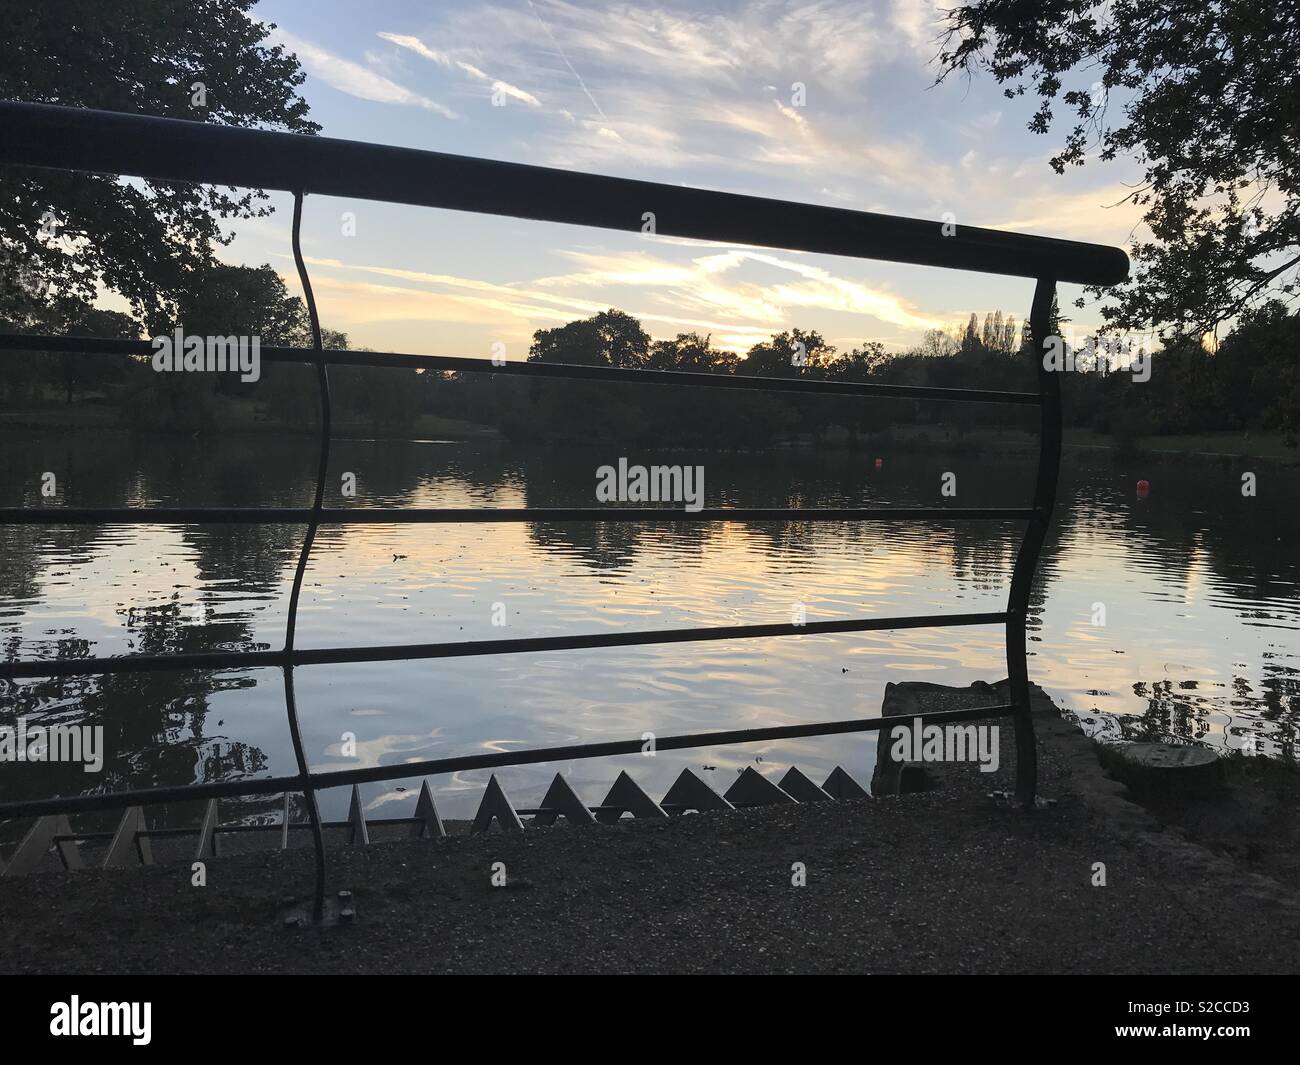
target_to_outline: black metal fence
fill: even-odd
[[[924,716],[927,723],[1010,716],[1016,725],[1018,801],[1029,806],[1035,799],[1036,765],[1026,662],[1026,620],[1034,574],[1053,510],[1060,459],[1060,382],[1041,360],[1057,281],[1109,285],[1127,276],[1127,257],[1116,248],[961,226],[951,233],[933,222],[333,139],[45,105],[0,103],[0,165],[95,172],[149,179],[283,190],[294,194],[293,249],[311,320],[313,348],[263,347],[263,360],[314,364],[320,388],[320,446],[314,500],[310,508],[0,508],[0,524],[298,523],[306,526],[289,602],[284,647],[264,650],[0,662],[0,679],[81,676],[137,671],[277,667],[283,671],[287,718],[298,768],[297,775],[0,803],[0,818],[39,817],[169,802],[302,791],[317,850],[316,911],[321,911],[325,879],[324,852],[316,793],[323,788],[491,767],[639,753],[642,738],[474,755],[312,774],[303,747],[293,686],[295,668],[326,663],[367,662],[965,625],[1004,625],[1010,702]],[[1029,321],[1038,392],[990,391],[533,363],[494,364],[487,359],[323,349],[317,311],[299,242],[304,196],[309,192],[641,232],[645,211],[654,213],[655,233],[1010,275],[1037,280]],[[331,403],[328,368],[334,364],[614,382],[1038,406],[1040,444],[1032,504],[1025,508],[707,508],[696,512],[650,507],[534,508],[517,509],[327,508],[323,498],[331,443]],[[741,520],[823,521],[1012,520],[1025,522],[1005,611],[786,624],[762,624],[531,638],[309,649],[295,647],[299,596],[316,531],[327,524],[415,523],[732,521]],[[886,719],[871,718],[656,737],[657,750],[880,730]],[[0,334],[0,351],[42,351],[94,356],[150,355],[149,341]]]

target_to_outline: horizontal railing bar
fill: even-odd
[[[1037,404],[1041,397],[1035,392],[972,389],[823,380],[799,377],[786,378],[518,361],[496,365],[489,359],[333,349],[324,349],[323,358],[328,365],[425,369],[441,372],[487,373],[513,377],[578,379],[663,386],[681,386],[753,391],[1012,404]],[[153,350],[150,340],[135,340],[0,333],[0,351],[42,351],[93,357],[109,355],[150,356]],[[259,354],[264,361],[289,363],[314,362],[318,357],[314,349],[263,345]]]
[[[472,770],[643,753],[645,741],[639,736],[634,739],[481,754],[310,774],[312,790]],[[134,790],[79,796],[0,803],[0,819],[84,812],[133,806],[302,790],[302,778],[294,776]],[[917,717],[925,724],[1008,716],[1017,708],[1010,703],[989,706],[898,717],[859,719],[656,737],[655,750],[673,750],[884,730],[892,725],[912,723]]]
[[[282,823],[262,824],[235,824],[214,826],[212,831],[218,835],[263,832],[282,832],[285,827]],[[137,836],[147,838],[176,838],[200,834],[203,830],[199,824],[191,827],[179,827],[148,829],[138,832]],[[113,839],[116,835],[116,830],[101,832],[73,832],[69,834],[57,834],[51,837],[51,843],[70,842],[96,842]],[[368,828],[424,824],[424,818],[408,817],[389,818],[367,818]],[[327,829],[351,828],[354,822],[344,820],[340,821],[321,821],[321,827]],[[286,826],[291,830],[305,830],[313,828],[309,822],[295,822]]]
[[[1033,278],[1050,275],[1065,283],[1110,285],[1128,277],[1128,258],[1119,248],[920,219],[915,219],[353,141],[200,122],[40,104],[0,102],[0,164],[322,194],[604,228],[641,234],[650,212],[655,234],[807,251]]]
[[[795,625],[788,623],[738,625],[491,640],[333,648],[184,653],[57,660],[25,660],[0,663],[0,678],[11,679],[100,675],[167,670],[251,668],[430,659],[740,639],[835,634],[898,629],[1006,624],[1006,612],[995,612],[909,616],[817,622]]]
[[[361,648],[301,649],[295,652],[303,665],[480,656],[488,655],[716,641],[720,640],[839,634],[900,629],[1005,624],[1005,611],[981,613],[905,616],[806,623],[802,625],[779,623],[620,632],[563,636],[439,643],[409,646],[397,645]]]
[[[610,506],[577,508],[409,508],[362,507],[324,509],[319,516],[321,525],[532,523],[795,521],[818,522],[960,520],[1028,520],[1036,515],[1032,508],[888,507],[876,508],[703,508],[695,512],[679,508]],[[103,524],[147,525],[192,524],[288,524],[309,522],[312,512],[310,508],[135,507],[123,508],[81,508],[50,506],[0,508],[0,525],[80,525]]]
[[[231,798],[258,795],[281,795],[286,791],[302,792],[302,780],[298,775],[275,777],[119,791],[76,796],[0,802],[0,819],[33,817],[62,813],[78,813],[125,808],[134,805],[198,801],[215,798]]]

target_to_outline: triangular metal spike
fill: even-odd
[[[703,811],[723,809],[734,810],[733,804],[719,794],[706,782],[688,768],[684,768],[659,804],[671,813],[683,813],[689,810]]]
[[[348,818],[350,829],[349,844],[369,845],[368,827],[363,808],[358,785],[354,784],[352,788]]]
[[[77,842],[73,840],[65,839],[56,842],[56,847],[63,862],[64,868],[68,871],[82,869],[84,865]],[[56,836],[69,836],[73,834],[69,820],[66,815],[56,815]]]
[[[217,841],[217,829],[219,825],[218,800],[214,798],[208,802],[200,828],[199,839],[195,856],[196,860],[200,860],[218,855]]]
[[[149,838],[139,836],[147,827],[142,808],[137,806],[125,809],[103,863],[103,868],[123,868],[136,866],[140,864],[152,864],[152,854]]]
[[[545,826],[554,824],[561,814],[576,824],[595,824],[597,819],[561,774],[557,773],[543,799],[538,813],[534,815],[533,824]]]
[[[615,781],[596,815],[596,819],[603,823],[616,823],[624,812],[629,812],[636,818],[668,819],[668,815],[624,770]]]
[[[284,795],[281,831],[281,850],[288,850],[290,834],[290,818],[291,814],[290,801],[290,793],[287,791]]]
[[[482,800],[471,827],[471,833],[479,833],[487,831],[495,816],[503,831],[523,831],[523,825],[516,811],[493,774],[490,778]]]
[[[780,780],[779,784],[780,788],[801,803],[831,801],[833,797],[809,778],[797,766],[791,766]]]
[[[737,807],[779,804],[795,804],[797,800],[768,778],[759,773],[751,767],[746,767],[727,791],[724,796]]]
[[[842,768],[837,766],[829,774],[822,786],[823,790],[835,799],[863,799],[870,798],[870,793],[864,788]]]
[[[38,868],[47,854],[56,835],[72,834],[66,815],[48,815],[37,819],[24,837],[0,875],[7,877],[23,876]],[[60,844],[60,850],[66,865],[71,853],[74,864],[68,868],[80,867],[80,857],[75,844]]]
[[[427,780],[423,780],[415,811],[417,823],[412,826],[412,835],[416,838],[446,838],[446,832],[435,803]]]

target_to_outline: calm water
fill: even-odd
[[[1003,609],[1019,526],[983,523],[820,525],[510,525],[329,528],[320,533],[301,602],[298,642],[303,648],[788,621],[797,603],[809,619]],[[1058,515],[1033,607],[1031,676],[1093,731],[1182,737],[1294,759],[1300,695],[1295,517],[1300,473],[1259,469],[1259,497],[1242,499],[1238,467],[1199,461],[1081,462],[1067,458]],[[310,761],[320,770],[517,748],[877,714],[885,682],[917,678],[953,685],[1005,677],[1001,628],[970,627],[299,669],[295,683]],[[0,643],[7,658],[280,646],[301,529],[294,527],[41,527],[0,528]],[[24,682],[0,692],[0,723],[69,721],[104,725],[109,763],[98,777],[67,766],[6,765],[0,779],[4,798],[294,772],[279,671],[270,669]],[[308,505],[314,468],[313,440],[144,438],[80,434],[6,439],[0,505],[40,505],[40,472],[57,470],[61,501],[73,505]],[[1031,462],[984,455],[885,456],[879,472],[867,456],[806,450],[766,454],[632,453],[631,461],[704,464],[707,505],[939,504],[940,475],[957,473],[957,505],[1021,505],[1029,501]],[[489,443],[342,441],[333,453],[330,487],[354,471],[359,495],[334,505],[497,506],[594,505],[595,468],[627,451],[520,450]],[[518,805],[534,803],[557,768],[593,803],[623,767],[658,795],[685,764],[723,785],[756,757],[773,770],[794,762],[817,776],[839,763],[869,781],[876,739],[870,735],[505,769],[498,774]],[[486,772],[434,780],[445,816],[472,815]],[[375,816],[405,814],[418,780],[362,788]],[[323,795],[327,816],[342,816],[345,794]],[[356,759],[342,756],[343,733],[356,734]],[[1143,501],[1132,490],[1140,476],[1155,486]]]

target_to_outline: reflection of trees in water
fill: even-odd
[[[9,799],[235,779],[265,773],[268,759],[257,746],[221,738],[221,723],[209,724],[210,703],[217,693],[254,687],[253,677],[235,671],[166,671],[36,680],[10,684],[0,701],[0,724],[99,726],[103,729],[105,765],[100,774],[86,774],[81,764],[41,763],[11,766],[0,778],[0,796]],[[123,436],[98,441],[87,435],[58,464],[50,461],[43,442],[27,443],[28,465],[59,470],[61,502],[74,506],[122,507],[157,502],[185,505],[276,505],[297,502],[311,462],[303,461],[300,468],[268,463],[262,442],[217,446],[207,438]],[[179,654],[216,649],[254,649],[249,613],[194,611],[206,588],[234,586],[249,597],[275,595],[302,542],[301,525],[218,525],[186,526],[178,532],[198,571],[197,588],[175,590],[165,603],[131,603],[118,608],[131,654]],[[108,536],[103,526],[7,526],[0,558],[0,577],[7,597],[35,598],[44,574],[58,566],[90,562],[109,542],[120,543],[120,529]],[[38,655],[67,659],[94,657],[98,650],[86,639],[62,636],[35,652],[16,632],[4,641],[7,660]],[[39,499],[23,499],[24,505],[41,506]],[[277,444],[275,455],[283,459],[286,450]],[[296,449],[310,459],[311,448]]]
[[[491,483],[501,479],[501,471],[484,462],[482,470],[469,477],[448,465],[452,449],[444,445],[381,441],[340,440],[331,447],[330,470],[326,479],[326,504],[332,506],[374,506],[383,503],[411,505],[422,487],[447,482],[472,481],[475,486]],[[353,498],[342,497],[338,491],[343,472],[355,472],[357,495]]]
[[[99,774],[86,774],[80,764],[54,763],[12,767],[0,777],[0,794],[6,799],[235,779],[264,772],[268,764],[262,750],[243,742],[226,742],[208,732],[209,701],[217,693],[255,687],[252,675],[230,671],[164,671],[32,680],[11,684],[0,708],[0,724],[16,726],[19,718],[27,718],[27,726],[61,724],[103,727],[104,768]],[[127,627],[132,637],[133,653],[162,654],[193,652],[210,648],[215,640],[207,625],[190,623],[179,601],[131,609]],[[85,639],[60,638],[53,657],[62,660],[90,657],[94,650]],[[246,631],[238,642],[250,644]]]
[[[49,506],[39,495],[41,470],[57,474],[60,504],[77,507],[113,507],[150,505],[210,506],[310,505],[318,444],[312,437],[241,436],[83,432],[57,436],[43,435],[3,440],[7,464],[13,472],[0,479],[0,506]]]
[[[1264,652],[1262,666],[1263,678],[1261,685],[1264,690],[1262,696],[1270,717],[1278,719],[1289,719],[1293,729],[1300,723],[1300,671],[1277,660],[1279,656],[1274,652]]]
[[[528,532],[530,540],[545,551],[556,550],[599,571],[628,568],[634,559],[639,540],[645,535],[646,525],[608,522],[558,523],[529,523]]]
[[[1274,469],[1263,475],[1260,497],[1241,496],[1241,465],[1250,465],[1249,459],[1238,463],[1160,464],[1114,472],[1112,480],[1123,488],[1124,496],[1111,496],[1116,538],[1140,544],[1159,556],[1159,575],[1174,584],[1187,585],[1194,565],[1216,592],[1251,605],[1263,600],[1294,600],[1291,574],[1295,569],[1294,502],[1300,488],[1300,480],[1292,470]],[[1129,506],[1136,477],[1152,477],[1151,500]],[[1273,620],[1294,616],[1294,611],[1272,612],[1255,607],[1253,616]],[[1171,506],[1156,494],[1179,500],[1180,506]]]
[[[74,565],[91,561],[105,538],[103,527],[94,526],[52,526],[10,525],[0,527],[0,586],[6,600],[23,600],[36,598],[40,594],[39,581],[52,564]]]
[[[12,766],[0,778],[0,795],[7,799],[235,779],[266,772],[266,754],[248,743],[221,740],[219,723],[214,731],[207,722],[211,698],[219,692],[253,687],[252,677],[232,672],[169,671],[125,673],[93,677],[53,678],[14,683],[0,703],[0,723],[14,726],[25,717],[29,726],[59,724],[103,727],[104,769],[99,774],[86,774],[80,764],[52,763]],[[302,530],[284,526],[206,527],[187,527],[181,539],[193,552],[203,585],[236,583],[253,591],[275,589],[285,562],[295,557]],[[176,589],[167,603],[119,606],[131,654],[170,654],[254,647],[247,615],[230,614],[202,621],[188,601],[196,592]],[[5,553],[4,567],[25,574],[22,583],[5,582],[21,594],[35,594],[37,577],[73,540],[89,559],[101,534],[95,527],[33,528],[35,535],[22,538],[22,547]],[[92,657],[97,651],[85,638],[62,637],[39,653],[61,660]],[[5,659],[12,660],[33,653],[17,633],[5,641]]]
[[[598,571],[628,568],[645,544],[672,541],[675,554],[692,549],[700,554],[713,531],[705,524],[697,522],[610,522],[534,522],[527,525],[529,540],[545,552],[554,549]],[[539,469],[529,468],[524,483],[524,506],[530,509],[576,506],[589,507],[596,505],[594,495],[595,471],[599,463],[590,465],[591,481],[584,489],[574,491],[574,462],[585,471],[594,456],[588,449],[576,450],[576,456],[570,455],[567,465],[562,460],[569,451],[548,451]]]
[[[329,505],[471,505],[594,506],[595,470],[624,456],[637,464],[705,465],[706,505],[799,507],[897,505],[1019,506],[1030,500],[1033,462],[988,460],[979,455],[887,455],[883,470],[874,472],[871,455],[803,450],[746,453],[638,448],[516,448],[338,441],[325,496]],[[92,778],[77,766],[42,765],[0,775],[0,793],[8,797],[235,778],[265,771],[265,754],[253,746],[227,743],[208,719],[211,698],[219,692],[252,686],[251,678],[233,673],[162,673],[26,682],[0,694],[0,720],[103,724],[109,757],[104,774]],[[1163,579],[1186,584],[1195,554],[1214,588],[1245,602],[1259,597],[1283,603],[1292,590],[1274,577],[1295,550],[1284,514],[1265,500],[1240,499],[1236,470],[1224,466],[1222,491],[1200,517],[1195,502],[1219,473],[1161,467],[1154,490],[1191,502],[1185,506],[1133,506],[1104,485],[1109,480],[1129,491],[1136,474],[1073,474],[1062,497],[1031,601],[1031,628],[1057,575],[1055,548],[1080,509],[1101,505],[1117,539],[1146,543]],[[72,442],[20,444],[11,469],[60,469],[60,501],[73,506],[200,505],[305,505],[311,498],[315,440],[231,439],[74,435]],[[178,590],[167,604],[121,609],[133,653],[167,653],[253,646],[251,616],[221,609],[200,623],[186,610],[209,589],[235,590],[252,598],[278,596],[301,546],[302,525],[185,527],[177,535],[196,565],[199,587]],[[948,567],[957,583],[996,591],[1007,588],[1021,526],[987,522],[811,525],[797,522],[744,522],[749,551],[766,556],[774,570],[805,564],[812,543],[852,565],[855,551],[878,566],[866,558],[878,544],[905,544],[908,552]],[[533,523],[527,533],[544,556],[554,551],[595,570],[625,569],[641,555],[654,553],[688,565],[727,534],[723,525],[683,521],[664,523]],[[36,597],[48,570],[89,562],[111,542],[98,527],[0,527],[0,587],[9,601]],[[1136,735],[1205,736],[1216,709],[1195,694],[1166,681],[1133,689],[1149,704],[1141,720],[1120,719]],[[1281,653],[1265,655],[1261,691],[1237,693],[1241,702],[1256,702],[1294,758],[1300,679]],[[39,505],[39,475],[0,486],[4,504]],[[64,635],[46,652],[69,659],[97,653],[86,640]],[[343,501],[336,491],[344,469],[358,473],[359,496]],[[949,501],[937,496],[941,472],[958,474],[959,496]],[[11,635],[2,649],[9,660],[32,652]],[[345,527],[325,527],[317,535],[322,546],[348,535]],[[1250,602],[1251,613],[1271,620],[1281,609]],[[250,802],[274,821],[280,807]]]
[[[993,463],[975,462],[967,469],[948,456],[901,460],[894,478],[870,478],[864,457],[844,452],[694,453],[689,451],[635,454],[628,459],[646,465],[704,465],[708,506],[816,508],[885,505],[941,505],[937,490],[941,471],[958,465],[962,487],[961,506],[1010,506],[1024,503],[1021,481]],[[746,535],[772,562],[804,564],[810,552],[825,552],[834,541],[870,553],[877,545],[905,543],[920,556],[950,557],[952,574],[959,580],[971,576],[982,589],[1006,587],[1020,536],[1015,526],[982,522],[850,522],[816,525],[798,521],[742,521]],[[718,524],[682,521],[675,523],[634,524],[617,530],[612,524],[548,526],[545,534],[532,527],[533,540],[541,547],[564,546],[596,567],[630,564],[639,550],[659,548],[670,538],[674,555],[701,555],[721,533]],[[594,506],[595,469],[618,461],[601,450],[570,448],[553,449],[532,458],[524,475],[527,507]],[[918,485],[932,481],[935,490],[927,496]],[[472,479],[481,476],[475,468],[457,471]],[[574,471],[589,475],[583,481]]]
[[[277,591],[286,568],[295,564],[301,549],[305,527],[300,525],[204,525],[185,527],[181,534],[182,541],[192,552],[199,579],[203,586],[237,583],[241,593],[256,596]],[[215,631],[223,623],[213,625],[212,633],[220,643],[228,644],[233,636],[218,636]]]
[[[1255,692],[1244,676],[1234,676],[1231,685],[1235,696],[1223,731],[1227,737],[1234,737],[1225,746],[1234,750],[1254,747],[1255,754],[1277,756],[1294,763],[1297,757],[1297,733],[1300,728],[1300,680],[1292,667],[1281,667],[1269,660],[1272,656],[1266,653],[1261,665],[1263,694]],[[1119,716],[1114,719],[1123,738],[1132,740],[1203,739],[1211,732],[1214,718],[1226,712],[1212,701],[1197,694],[1202,682],[1191,680],[1164,680],[1154,683],[1138,682],[1133,685],[1134,693],[1147,701],[1147,707],[1140,717]]]
[[[1138,682],[1133,685],[1134,694],[1147,700],[1147,707],[1141,716],[1140,723],[1124,722],[1127,738],[1161,739],[1173,736],[1195,739],[1202,739],[1211,731],[1210,711],[1199,698],[1188,696],[1182,693],[1191,689],[1176,686],[1172,679],[1152,683]]]
[[[1265,720],[1277,723],[1273,737],[1279,745],[1281,756],[1294,765],[1300,753],[1297,749],[1297,742],[1300,737],[1300,670],[1282,663],[1276,652],[1268,651],[1263,654],[1261,666],[1262,678],[1260,684],[1262,691],[1258,693],[1247,691],[1246,695],[1254,706],[1262,699],[1264,709],[1261,715]]]

